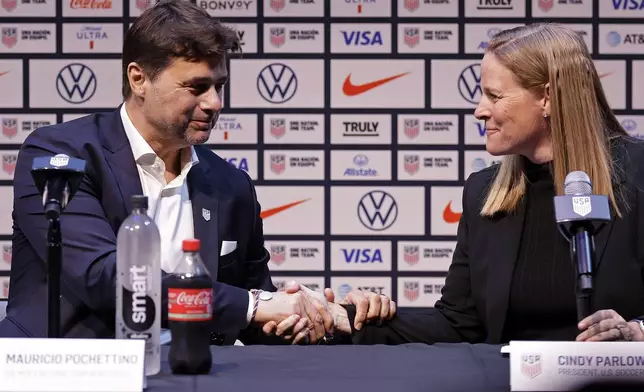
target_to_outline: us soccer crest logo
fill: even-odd
[[[420,284],[416,281],[417,282],[405,282],[404,285],[404,297],[410,301],[414,301],[417,300],[420,294],[420,290],[419,288]]]
[[[420,0],[404,0],[404,6],[409,12],[413,12],[417,10],[419,8],[420,4]]]
[[[285,131],[286,133],[285,119],[271,119],[270,122],[270,131],[271,135],[278,139],[285,135]]]
[[[538,0],[538,6],[542,11],[547,12],[551,10],[553,8],[554,4],[554,0]]]
[[[419,169],[420,165],[420,159],[419,155],[405,155],[404,158],[404,170],[411,175],[415,174]]]
[[[275,28],[270,28],[270,41],[273,46],[277,47],[281,47],[285,42],[286,36],[285,32],[285,28],[279,27],[273,27]]]
[[[3,156],[2,167],[3,171],[8,174],[12,176],[14,176],[13,175],[15,171],[17,159],[17,155],[15,154],[4,154]]]
[[[541,361],[540,354],[523,354],[521,357],[521,373],[527,377],[533,379],[539,375],[542,371],[542,365]]]
[[[406,263],[410,265],[414,265],[418,263],[420,259],[419,250],[419,246],[417,245],[408,245],[403,247],[403,258]]]
[[[284,172],[285,168],[285,155],[279,154],[281,155],[271,155],[270,160],[270,167],[271,171],[278,175]]]
[[[17,0],[2,0],[1,4],[4,9],[8,12],[12,12],[17,6]]]
[[[5,47],[9,48],[13,48],[17,43],[18,39],[18,35],[17,28],[11,27],[5,27],[3,28],[2,29],[2,43]]]
[[[136,7],[142,11],[143,11],[147,10],[150,6],[151,4],[151,0],[136,0]]]
[[[280,12],[285,6],[286,0],[270,0],[270,8],[277,12]]]
[[[404,31],[404,43],[410,47],[414,47],[419,43],[420,39],[420,33],[419,28],[405,28]]]
[[[3,248],[3,252],[2,256],[3,260],[5,263],[10,265],[12,261],[12,245],[4,245]]]
[[[420,127],[419,125],[420,121],[417,119],[405,119],[404,122],[404,134],[410,139],[414,139],[418,136],[420,131]]]
[[[285,261],[286,257],[286,247],[283,245],[273,245],[270,250],[271,256],[271,261],[276,264],[280,265]]]
[[[16,136],[18,132],[17,119],[13,118],[3,118],[2,123],[2,134],[8,138],[12,138]]]

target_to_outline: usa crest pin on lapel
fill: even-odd
[[[203,208],[202,209],[202,216],[205,221],[210,221],[211,215],[211,214],[210,210]]]

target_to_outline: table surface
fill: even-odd
[[[509,358],[500,353],[500,346],[459,344],[409,344],[396,346],[238,346],[212,347],[213,367],[209,375],[197,376],[172,376],[167,360],[168,346],[162,347],[162,372],[147,379],[148,392],[167,391],[195,392],[228,391],[320,391],[329,392],[344,391],[385,392],[428,391],[510,391],[509,380]]]

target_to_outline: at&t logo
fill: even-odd
[[[273,63],[263,68],[260,72],[257,79],[257,88],[262,98],[271,103],[284,103],[293,98],[297,90],[298,84],[297,77],[293,69],[282,63]]]
[[[80,104],[88,101],[95,94],[97,87],[97,79],[93,71],[88,67],[83,64],[77,63],[73,63],[65,66],[58,74],[56,81],[56,86],[59,96],[66,101],[73,104]]]
[[[360,200],[358,204],[357,212],[360,222],[367,228],[376,231],[386,230],[394,224],[398,215],[398,208],[396,200],[389,193],[379,190],[374,190],[364,195]]]

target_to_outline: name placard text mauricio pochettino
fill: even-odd
[[[73,392],[141,392],[143,388],[144,354],[144,340],[87,339],[31,339],[12,338],[0,340],[0,392],[16,391]]]

